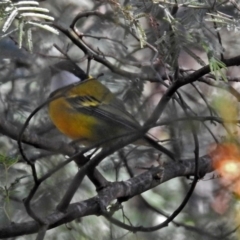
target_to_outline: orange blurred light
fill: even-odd
[[[222,144],[219,144],[215,150],[210,153],[213,160],[213,164],[214,168],[218,171],[221,176],[220,183],[226,188],[238,195],[240,195],[240,152],[239,148],[240,147],[235,144],[231,143],[226,143]]]
[[[240,171],[240,162],[236,160],[230,159],[232,160],[227,160],[227,159],[223,161],[219,164],[219,168],[217,170],[221,175],[224,178],[226,178],[230,180],[232,179],[233,180],[239,177]]]

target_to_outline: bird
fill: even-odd
[[[103,84],[95,78],[90,76],[79,67],[75,62],[68,60],[63,60],[51,66],[51,70],[52,74],[50,86],[50,100],[48,106],[48,110],[50,118],[58,130],[71,139],[81,143],[83,146],[92,146],[95,144],[103,142],[103,146],[109,146],[114,139],[126,136],[126,135],[135,131],[141,131],[142,127],[138,122],[126,109],[122,101]],[[173,153],[161,145],[152,137],[146,134],[143,137],[143,145],[151,145],[174,160]]]

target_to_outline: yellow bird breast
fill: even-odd
[[[94,136],[93,130],[96,123],[96,119],[94,119],[94,117],[87,115],[83,115],[82,113],[78,112],[70,107],[70,106],[63,97],[61,97],[49,103],[49,114],[51,119],[55,125],[62,133],[75,140],[82,140],[93,141]]]

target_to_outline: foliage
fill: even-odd
[[[49,10],[45,8],[38,7],[39,3],[36,1],[21,1],[14,3],[10,0],[5,0],[0,3],[1,9],[0,15],[0,19],[4,20],[4,24],[1,31],[8,32],[0,37],[2,38],[6,37],[10,34],[18,30],[18,36],[19,36],[18,40],[19,48],[23,47],[22,46],[23,40],[24,35],[26,35],[27,45],[31,52],[33,47],[32,44],[32,28],[35,26],[51,32],[57,34],[59,32],[52,27],[48,25],[50,24],[44,21],[53,21],[54,18],[45,14],[49,12]],[[9,32],[8,31],[14,20],[18,20],[17,27]],[[29,20],[29,18],[39,18],[36,20]],[[39,19],[44,19],[41,22]]]

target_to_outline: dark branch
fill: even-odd
[[[78,203],[70,204],[66,212],[67,213],[55,212],[47,217],[45,221],[49,223],[49,229],[74,220],[74,219],[91,215],[97,215],[101,214],[101,204],[108,206],[112,201],[120,198],[123,199],[128,199],[138,195],[171,179],[180,176],[193,176],[195,173],[195,159],[185,160],[181,161],[177,164],[173,162],[168,162],[163,167],[153,167],[149,170],[137,176],[126,181],[112,183],[107,187],[101,190],[97,196]],[[40,228],[39,224],[33,221],[21,223],[13,223],[8,226],[0,227],[0,238],[6,238],[29,234],[38,232]],[[210,156],[204,156],[199,159],[199,173],[203,175],[209,172],[213,171]],[[138,227],[137,231],[141,231],[142,229]]]

